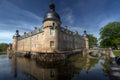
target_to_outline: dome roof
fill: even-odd
[[[83,37],[88,37],[87,31],[85,29],[84,32]]]
[[[48,11],[44,17],[44,21],[46,19],[55,19],[60,20],[60,18],[58,14],[54,11],[49,11],[49,13]]]
[[[45,14],[44,19],[43,21],[50,20],[57,20],[61,22],[60,20],[60,16],[59,15],[55,10],[55,6],[52,2],[49,7],[50,7],[50,11],[49,11]]]

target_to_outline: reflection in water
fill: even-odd
[[[48,63],[44,64],[42,62],[38,62],[34,60],[24,58],[14,57],[13,56],[12,60],[14,64],[13,69],[14,67],[14,73],[16,78],[17,76],[17,71],[19,71],[24,72],[22,73],[28,77],[28,80],[63,80],[61,79],[66,80],[70,80],[72,76],[74,73],[75,68],[71,65],[66,62],[52,63],[46,64]]]
[[[16,56],[13,56],[12,61],[13,59],[13,66],[14,64],[12,71],[13,69],[14,78],[18,77],[17,76],[17,60]]]
[[[95,57],[93,57],[89,55],[84,56],[83,58],[81,57],[74,61],[73,64],[76,68],[79,68],[77,75],[75,74],[72,78],[72,80],[110,80],[109,77],[109,57],[105,54],[106,55]]]
[[[93,57],[89,55],[84,56],[80,55],[78,55],[73,57],[68,59],[69,60],[53,63],[44,63],[36,60],[23,58],[21,57],[12,56],[11,60],[10,58],[12,69],[12,76],[10,78],[12,79],[3,79],[6,80],[109,80],[108,73],[109,75],[109,61],[108,63],[109,57],[105,55],[104,55],[97,57]],[[11,74],[10,72],[9,75]],[[1,78],[0,80],[2,80]]]

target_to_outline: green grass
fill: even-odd
[[[115,50],[113,51],[115,55],[116,56],[120,56],[120,50]]]

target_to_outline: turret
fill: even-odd
[[[55,10],[55,4],[53,3],[52,2],[49,6],[49,11],[45,14],[43,22],[43,26],[44,28],[48,26],[52,26],[54,24],[56,26],[60,26],[61,24],[61,20],[59,15]]]
[[[44,51],[45,50],[48,52],[58,51],[59,47],[59,39],[58,41],[59,36],[59,32],[61,24],[61,20],[59,15],[55,10],[55,4],[53,3],[52,2],[49,6],[49,10],[45,15],[43,20],[43,24],[44,38],[45,40],[43,41],[47,42],[45,43],[49,45],[47,47],[45,44],[44,49],[45,47]]]
[[[16,32],[14,36],[13,35],[13,40],[12,49],[13,51],[17,51],[18,39],[20,37],[19,32],[19,30],[16,30]]]
[[[85,47],[87,49],[89,49],[89,41],[88,36],[86,30],[84,30],[83,39],[84,37]]]

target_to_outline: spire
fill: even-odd
[[[84,32],[83,37],[88,37],[87,32],[85,29]]]
[[[16,30],[16,36],[20,35],[19,34],[19,30]]]
[[[84,35],[86,35],[87,34],[85,29],[84,31]]]
[[[43,22],[49,20],[55,20],[56,22],[56,20],[60,22],[61,25],[60,15],[59,17],[59,15],[55,10],[55,5],[52,1],[49,5],[49,11],[45,14]]]
[[[17,37],[21,36],[19,34],[19,30],[16,30],[15,36]]]
[[[55,11],[55,5],[52,1],[52,4],[51,2],[49,6],[50,10],[51,11]]]

